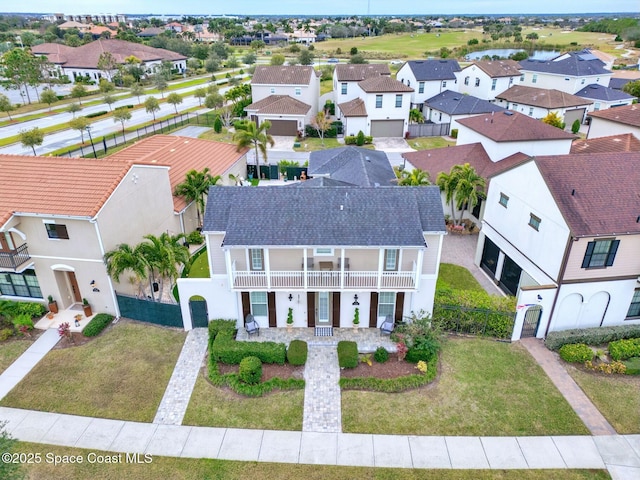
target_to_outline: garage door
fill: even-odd
[[[270,135],[283,136],[296,136],[298,132],[297,129],[297,121],[293,120],[270,120],[272,125],[268,132]]]
[[[403,137],[404,120],[375,120],[371,122],[371,136],[376,137]]]
[[[582,109],[570,110],[565,112],[564,120],[565,124],[565,129],[570,130],[573,123],[577,118],[582,124],[584,118],[585,110],[583,107]]]

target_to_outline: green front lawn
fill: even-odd
[[[425,150],[432,149],[441,148],[449,146],[454,146],[457,142],[446,139],[443,137],[418,137],[407,140],[408,145],[412,148],[416,150]]]
[[[569,405],[541,369],[522,346],[484,339],[451,337],[445,342],[441,353],[439,378],[430,386],[398,394],[350,391],[342,391],[342,415],[343,431],[357,433],[430,435],[473,435],[484,436],[589,434],[589,432]]]
[[[580,387],[619,434],[640,434],[640,376],[616,375],[609,375],[585,372],[567,364],[566,369]]]
[[[452,264],[441,263],[437,283],[437,288],[448,287],[459,290],[469,290],[481,292],[486,292],[472,274],[464,267]]]
[[[222,131],[219,134],[214,131],[213,128],[199,135],[199,138],[214,141],[228,143],[235,143],[233,140],[233,133],[228,130],[228,129],[223,127]]]
[[[18,340],[10,340],[0,343],[0,373],[3,372],[34,343],[30,340],[24,339]]]
[[[100,336],[85,345],[63,349],[54,349],[0,402],[2,406],[69,414],[144,422],[151,422],[154,418],[182,347],[186,332],[122,320],[117,324],[110,327]]]
[[[194,257],[188,272],[185,276],[187,278],[209,278],[210,276],[208,260],[207,255],[207,251],[206,247],[203,247],[194,254]]]
[[[344,146],[343,144],[340,144],[336,138],[324,138],[324,146],[320,138],[307,137],[300,141],[300,147],[296,147],[294,146],[293,150],[297,152],[308,152],[327,149],[336,148]]]

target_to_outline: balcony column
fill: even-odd
[[[224,249],[225,261],[227,273],[229,280],[229,285],[231,290],[234,286],[234,273],[236,273],[232,271],[232,265],[230,251],[229,249]],[[207,254],[209,254],[210,250],[209,251],[208,249]],[[208,235],[207,238],[208,240]]]
[[[305,292],[308,288],[308,277],[307,252],[307,248],[303,248],[303,285]]]
[[[266,281],[268,290],[271,290],[270,266],[269,253],[269,249],[266,248],[263,250],[264,256]]]
[[[379,257],[378,274],[377,285],[377,289],[380,290],[382,281],[382,276],[384,264],[385,249],[380,247],[379,252]]]
[[[418,252],[417,264],[415,268],[414,277],[415,286],[416,290],[419,290],[420,285],[420,281],[423,264],[424,256],[424,249],[419,249]]]
[[[343,290],[344,288],[344,281],[345,261],[345,252],[344,248],[341,249],[340,272],[340,289]]]

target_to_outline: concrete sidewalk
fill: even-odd
[[[591,437],[587,436],[501,437],[435,437],[256,430],[181,426],[150,424],[31,411],[0,407],[0,419],[8,421],[7,430],[12,436],[22,441],[107,451],[176,457],[328,465],[431,469],[443,468],[448,469],[603,469],[608,468],[617,472],[614,479],[640,478],[640,435]]]

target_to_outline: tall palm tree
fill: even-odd
[[[457,183],[455,196],[457,207],[460,211],[460,221],[461,223],[464,211],[473,209],[478,204],[481,199],[486,197],[484,190],[486,183],[485,179],[478,175],[474,168],[467,162],[463,165],[457,165],[452,168],[456,170]]]
[[[266,132],[271,128],[271,122],[265,119],[258,127],[254,121],[243,121],[236,124],[236,131],[232,139],[237,143],[237,150],[251,146],[255,147],[256,163],[256,177],[260,178],[259,159],[259,152],[263,155],[265,165],[267,162],[267,143],[273,147],[275,144],[273,137]]]
[[[116,248],[105,253],[104,257],[104,261],[106,265],[108,275],[117,282],[120,282],[120,277],[124,272],[128,271],[133,274],[138,283],[138,293],[142,292],[142,282],[147,276],[147,263],[138,246],[133,247],[124,243],[118,245]]]
[[[174,261],[173,267],[167,269],[166,273],[170,281],[170,289],[172,289],[179,274],[178,267],[179,266],[181,271],[188,262],[189,262],[190,254],[188,249],[181,241],[187,236],[182,233],[175,235],[171,235],[163,231],[159,238]]]
[[[398,181],[398,185],[403,186],[426,186],[431,184],[427,172],[419,169],[413,169],[410,171],[404,170],[400,171]]]
[[[174,191],[174,195],[179,196],[184,196],[188,203],[195,201],[196,206],[198,226],[202,226],[201,216],[204,212],[205,206],[205,197],[210,186],[218,184],[221,179],[219,175],[213,176],[210,174],[210,170],[207,166],[205,169],[199,172],[195,170],[188,171],[185,177],[185,181],[177,185]]]
[[[138,246],[145,260],[147,267],[152,300],[156,302],[153,285],[155,282],[159,283],[159,299],[163,290],[163,279],[167,271],[170,270],[173,258],[171,252],[169,252],[160,238],[150,234],[144,236],[145,241],[139,244]],[[172,263],[175,267],[175,262]]]
[[[450,204],[451,212],[451,217],[455,224],[456,221],[455,214],[455,208],[454,203],[458,179],[454,165],[449,173],[441,172],[438,176],[436,180],[437,185],[445,196],[445,201]]]

